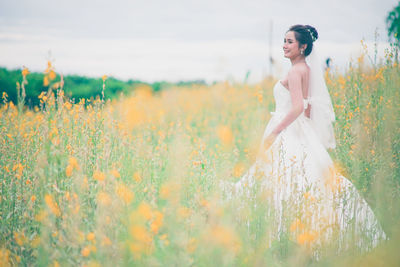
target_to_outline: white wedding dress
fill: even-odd
[[[264,131],[263,138],[256,161],[236,183],[221,183],[228,200],[241,197],[248,200],[254,198],[255,194],[261,190],[264,202],[260,205],[268,205],[271,209],[269,225],[269,243],[279,238],[284,233],[288,234],[293,241],[313,248],[317,251],[332,240],[337,240],[336,249],[340,251],[354,246],[362,251],[366,251],[374,247],[382,240],[386,239],[386,236],[370,207],[350,181],[335,171],[333,162],[325,147],[318,139],[311,119],[305,116],[304,112],[280,133],[268,149],[264,149],[264,140],[282,120],[291,108],[290,92],[278,81],[273,89],[276,107]],[[308,99],[303,99],[305,110],[308,104]]]

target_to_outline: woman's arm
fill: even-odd
[[[272,134],[277,135],[284,129],[288,126],[302,113],[304,109],[303,104],[302,81],[301,74],[299,70],[294,67],[288,72],[288,81],[290,90],[290,94],[292,103],[292,108],[285,117],[276,127],[272,132]]]

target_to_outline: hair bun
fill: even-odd
[[[318,38],[318,33],[316,29],[312,26],[308,25],[305,25],[306,30],[307,29],[311,36],[313,40],[313,42],[317,40]]]

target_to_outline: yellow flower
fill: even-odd
[[[104,236],[102,241],[102,245],[105,246],[110,246],[112,243],[110,239],[106,236]]]
[[[14,164],[13,171],[17,172],[16,173],[16,178],[20,179],[22,176],[23,171],[24,167],[21,163],[19,163],[15,165]]]
[[[147,220],[150,220],[152,217],[153,216],[151,206],[145,202],[142,202],[138,207],[138,213]]]
[[[304,229],[304,224],[302,223],[301,222],[299,219],[295,219],[297,220],[293,221],[290,227],[290,232],[294,232],[298,229],[300,229],[300,230]]]
[[[54,200],[52,196],[48,194],[46,195],[45,196],[45,201],[48,207],[53,214],[57,216],[60,216],[61,214],[60,210],[57,204]]]
[[[351,112],[349,112],[348,115],[349,120],[351,120],[353,116],[353,113]]]
[[[217,134],[219,138],[222,142],[224,145],[228,145],[232,143],[233,141],[233,135],[231,129],[227,126],[219,126],[217,129]]]
[[[35,220],[39,222],[42,222],[47,216],[47,212],[44,210],[40,210],[42,211],[38,211],[40,212],[34,216]]]
[[[233,171],[234,178],[235,177],[240,177],[245,169],[243,164],[242,163],[238,163],[236,164],[235,165]]]
[[[24,67],[22,71],[22,72],[23,77],[25,77],[30,73],[28,69],[29,68]]]
[[[103,75],[102,78],[103,82],[107,79],[107,75]]]
[[[310,244],[311,243],[317,238],[318,234],[318,233],[314,231],[309,231],[311,232],[306,232],[302,234],[299,234],[297,238],[297,242],[302,245],[306,244]]]
[[[69,102],[65,102],[64,105],[64,107],[68,110],[70,110],[72,106],[73,105]]]
[[[79,170],[80,167],[79,166],[77,159],[74,157],[70,157],[69,160],[69,165],[74,169]]]
[[[81,255],[85,257],[88,257],[89,256],[91,251],[89,246],[84,247],[81,251]]]
[[[111,172],[112,175],[116,178],[120,178],[120,173],[115,169],[114,168]]]
[[[56,77],[56,73],[52,70],[51,70],[48,76],[50,80],[54,80]]]
[[[95,238],[95,234],[92,232],[91,232],[87,234],[87,240],[93,242],[94,242]]]
[[[94,179],[98,181],[103,181],[105,180],[105,176],[104,173],[103,173],[99,171],[95,171],[93,174],[93,179]]]
[[[0,266],[11,266],[10,262],[9,261],[10,251],[4,248],[1,248],[0,251]]]
[[[143,180],[142,179],[140,175],[139,172],[135,172],[133,175],[133,179],[137,182],[139,183]]]
[[[134,193],[125,185],[121,183],[122,184],[118,184],[116,188],[116,192],[117,194],[120,198],[122,200],[127,204],[128,204],[132,201],[134,197]]]
[[[209,208],[210,206],[209,202],[205,199],[203,197],[200,201],[200,205],[204,207]]]
[[[133,238],[138,241],[147,244],[153,241],[150,235],[144,226],[140,225],[134,225],[130,227],[130,233]]]
[[[49,80],[47,76],[45,76],[43,80],[43,86],[47,87],[49,84]]]
[[[105,206],[107,206],[111,203],[111,199],[109,195],[105,192],[99,192],[97,195],[97,201],[101,204]]]
[[[163,214],[159,211],[154,211],[155,218],[151,224],[150,227],[153,233],[157,234],[160,227],[162,226],[163,222]]]
[[[59,82],[57,82],[53,84],[53,88],[56,89],[60,88],[61,87],[61,83]],[[63,90],[59,90],[58,95],[59,97],[63,97],[64,96],[64,92]]]
[[[71,176],[73,171],[73,167],[70,165],[69,164],[66,168],[66,176],[69,177]]]
[[[14,238],[16,242],[19,246],[21,246],[26,242],[26,238],[24,234],[25,233],[20,233],[14,232]]]

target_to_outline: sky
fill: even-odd
[[[376,31],[377,33],[378,55],[383,56],[384,49],[389,47],[385,22],[386,14],[397,5],[398,1],[392,0],[338,0],[334,1],[318,0],[288,0],[284,1],[260,0],[247,1],[243,0],[206,0],[198,1],[168,0],[127,1],[79,0],[60,1],[38,0],[0,0],[0,66],[13,69],[25,66],[32,71],[44,72],[48,60],[52,60],[57,72],[65,74],[76,74],[94,77],[99,77],[105,74],[124,80],[131,79],[153,82],[157,81],[204,80],[209,82],[227,79],[242,82],[249,71],[249,82],[257,82],[269,74],[282,78],[290,67],[290,61],[283,56],[282,44],[285,33],[292,24],[308,24],[314,26],[320,35],[316,43],[321,60],[331,57],[333,67],[344,70],[351,59],[355,59],[361,51],[360,40],[365,40],[372,55]],[[273,67],[269,63],[270,53],[274,60]]]

